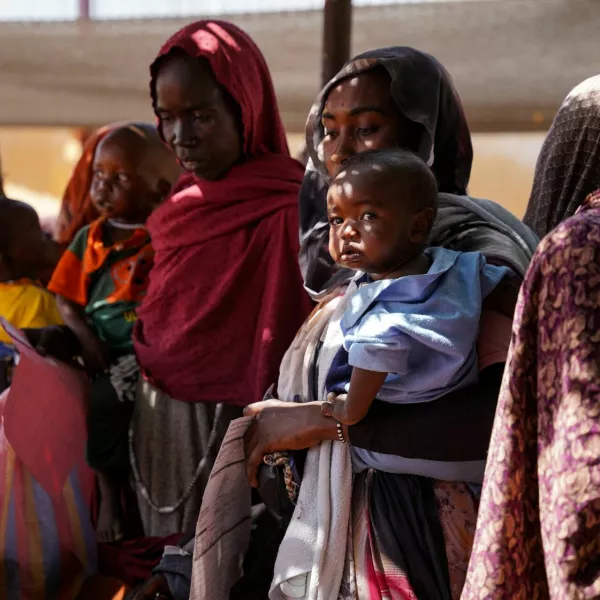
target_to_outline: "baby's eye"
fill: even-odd
[[[119,173],[117,177],[118,181],[121,183],[128,183],[131,179],[128,174],[124,173]]]
[[[343,220],[339,217],[331,217],[329,220],[329,222],[332,227],[336,227],[341,225],[343,222]]]
[[[367,221],[371,221],[377,218],[377,216],[375,213],[367,212],[362,215],[362,220]]]

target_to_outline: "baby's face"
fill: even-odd
[[[375,276],[384,274],[394,269],[403,259],[414,247],[412,236],[413,215],[407,203],[398,198],[398,187],[393,185],[382,175],[354,171],[349,173],[342,170],[335,179],[329,189],[327,200],[328,215],[330,226],[329,250],[334,260],[342,266],[368,273]],[[375,164],[371,169],[378,170]]]
[[[100,143],[94,156],[93,175],[90,191],[90,195],[95,207],[102,216],[108,217],[131,223],[143,223],[152,211],[155,200],[156,191],[152,189],[151,178],[145,159],[146,148],[144,143],[121,136],[114,139],[108,138]]]
[[[14,279],[24,277],[35,279],[40,278],[45,270],[53,269],[59,257],[58,247],[52,240],[41,228],[37,213],[31,208],[24,206],[14,210],[13,226],[16,233],[13,238],[8,254],[5,258],[10,267]]]

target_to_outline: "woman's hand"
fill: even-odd
[[[323,415],[321,411],[321,403],[317,402],[300,404],[284,402],[277,400],[268,400],[250,405],[244,411],[244,416],[253,416],[254,420],[245,436],[246,467],[250,484],[254,487],[258,486],[257,471],[265,455],[277,451],[299,450],[309,448],[325,440],[337,440],[336,421]]]
[[[172,599],[172,595],[170,593],[166,578],[161,574],[157,574],[150,579],[137,591],[132,600],[151,600],[163,598],[164,599]]]

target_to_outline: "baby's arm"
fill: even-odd
[[[495,289],[487,296],[483,303],[483,308],[496,311],[511,319],[513,319],[522,279],[512,272],[505,276]]]
[[[84,363],[87,370],[92,373],[96,373],[102,370],[106,370],[110,364],[110,357],[108,349],[104,343],[97,337],[87,324],[84,311],[84,307],[76,303],[61,296],[57,296],[57,304],[59,312],[65,323],[77,338],[81,346]]]
[[[341,423],[347,425],[354,425],[365,417],[371,405],[386,379],[387,373],[372,371],[354,367],[352,373],[350,384],[349,392],[346,399],[342,400],[338,398],[328,398],[328,401],[322,404],[322,411],[324,415],[331,416]]]

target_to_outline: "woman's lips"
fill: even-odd
[[[194,156],[178,156],[179,161],[182,167],[187,171],[195,171],[199,169],[204,164],[205,160],[202,158]]]

